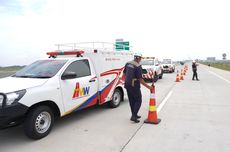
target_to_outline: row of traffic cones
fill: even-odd
[[[177,70],[176,81],[177,82],[181,82],[179,81],[184,80],[184,76],[185,76],[188,69],[188,66],[186,65],[185,64],[184,69],[181,69],[181,74],[179,74],[179,70]]]

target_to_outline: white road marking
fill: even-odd
[[[172,94],[173,91],[171,90],[164,99],[161,103],[157,108],[157,112],[158,114],[166,103],[168,99],[169,99]]]
[[[219,78],[225,81],[230,84],[230,81],[219,75],[209,70],[205,69],[205,70]]]

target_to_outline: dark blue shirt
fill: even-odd
[[[129,61],[131,62],[126,63],[124,70],[124,73],[126,77],[125,78],[125,87],[129,86],[136,87],[140,88],[140,83],[139,79],[142,78],[142,69],[141,65],[134,61]]]
[[[192,63],[192,69],[193,71],[197,71],[197,67],[196,63]]]

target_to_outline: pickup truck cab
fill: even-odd
[[[152,81],[156,82],[158,79],[162,79],[163,75],[163,71],[161,67],[160,63],[158,59],[154,57],[143,57],[141,61],[142,69],[143,78],[148,81],[149,81],[153,82]]]
[[[126,63],[134,58],[132,52],[122,51],[112,51],[94,50],[88,51],[76,50],[48,52],[49,58],[39,60],[27,66],[13,75],[12,76],[0,79],[0,128],[4,128],[23,123],[25,133],[29,138],[36,139],[42,138],[48,135],[52,128],[55,118],[62,117],[73,112],[95,105],[99,105],[107,103],[113,108],[118,107],[126,94],[124,90],[124,83],[123,70]]]

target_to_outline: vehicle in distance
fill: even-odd
[[[144,80],[157,82],[158,79],[162,79],[163,75],[163,71],[161,67],[160,63],[157,58],[153,57],[143,57],[140,64],[142,65],[142,76],[144,79]]]
[[[171,59],[163,59],[163,60],[161,65],[164,72],[168,72],[173,73],[175,70],[175,65]]]

